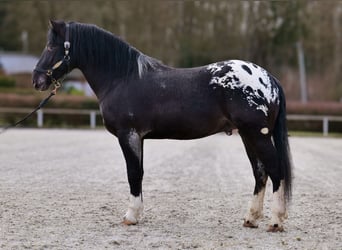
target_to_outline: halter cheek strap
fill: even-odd
[[[69,34],[69,25],[67,22],[66,26],[66,30],[64,46],[64,55],[63,59],[58,61],[53,65],[51,69],[47,69],[47,70],[37,67],[33,70],[39,72],[44,73],[50,78],[53,84],[61,86],[60,85],[60,84],[53,76],[53,71],[57,69],[64,63],[66,63],[66,64],[69,69],[69,63],[70,59],[69,52],[70,47]]]
[[[67,22],[66,27],[65,41],[64,44],[65,53],[64,57],[65,59],[70,60],[69,51],[70,47],[69,34],[69,25]]]

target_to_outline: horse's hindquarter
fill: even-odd
[[[277,80],[264,69],[252,63],[239,60],[229,60],[208,65],[206,69],[211,73],[210,86],[215,89],[221,90],[225,96],[226,106],[226,111],[233,122],[235,124],[239,127],[243,126],[248,127],[257,125],[262,127],[265,126],[272,130],[276,118],[278,113],[280,100],[279,91],[280,86],[278,85]]]

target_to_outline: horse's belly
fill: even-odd
[[[202,138],[216,133],[223,132],[227,132],[231,131],[234,127],[224,118],[218,119],[193,119],[184,118],[180,119],[176,119],[171,121],[157,123],[153,130],[150,131],[144,138],[159,139],[177,139],[181,140],[194,139]]]

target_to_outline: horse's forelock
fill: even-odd
[[[47,38],[47,42],[51,44],[56,44],[58,41],[58,34],[55,32],[54,31],[52,27],[50,27],[49,31],[48,29]]]

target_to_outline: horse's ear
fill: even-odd
[[[49,23],[52,30],[56,32],[58,34],[63,34],[63,31],[66,25],[64,21],[58,21],[52,20],[50,19]]]

